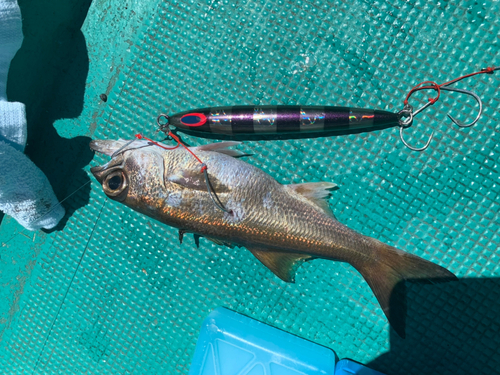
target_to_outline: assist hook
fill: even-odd
[[[495,71],[500,69],[500,67],[489,67],[478,72],[463,76],[443,84],[439,85],[434,82],[423,82],[412,89],[407,96],[405,100],[405,107],[399,112],[400,118],[399,122],[400,128],[400,138],[406,147],[414,151],[423,151],[429,147],[434,135],[434,130],[431,134],[425,145],[419,148],[409,145],[405,140],[403,136],[403,130],[410,127],[412,125],[414,117],[419,113],[435,103],[439,99],[441,90],[456,92],[471,96],[476,100],[479,106],[479,110],[475,119],[471,122],[467,124],[461,123],[448,113],[447,115],[453,123],[462,128],[470,127],[476,124],[482,114],[483,106],[480,97],[475,93],[469,90],[450,87],[450,85],[463,79],[478,74],[491,74]],[[438,92],[436,98],[430,98],[428,102],[416,110],[414,111],[412,106],[408,104],[408,99],[413,93],[425,89],[432,89]],[[428,83],[431,85],[425,86],[421,86]]]
[[[193,156],[201,163],[202,168],[201,170],[204,174],[207,190],[212,201],[217,208],[226,213],[231,214],[234,212],[230,209],[227,209],[224,205],[219,198],[212,185],[210,181],[209,176],[207,170],[207,165],[200,160],[191,150],[182,143],[178,137],[171,132],[169,124],[169,116],[165,114],[160,114],[157,118],[157,122],[158,128],[156,132],[162,131],[172,138],[177,141],[178,144],[175,148],[181,145]],[[154,143],[158,145],[155,141]]]

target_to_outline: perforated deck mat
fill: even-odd
[[[415,145],[423,144],[433,128],[436,134],[427,152],[412,152],[400,142],[397,128],[354,135],[310,139],[245,142],[239,149],[254,155],[247,160],[284,183],[331,180],[340,186],[329,201],[339,221],[360,232],[444,266],[460,277],[460,282],[436,285],[407,285],[408,312],[405,341],[391,331],[377,301],[361,276],[350,265],[320,260],[309,262],[298,270],[295,285],[280,281],[246,250],[221,247],[201,238],[199,249],[189,235],[180,246],[177,231],[107,199],[93,178],[90,191],[80,190],[65,203],[72,213],[62,230],[34,236],[6,217],[1,226],[2,290],[0,368],[4,374],[187,374],[202,320],[214,307],[223,306],[335,350],[339,358],[349,357],[388,374],[440,374],[499,373],[500,286],[499,270],[500,218],[498,94],[499,74],[477,76],[458,85],[475,91],[483,99],[484,113],[476,126],[460,130],[445,117],[449,111],[463,121],[474,118],[477,108],[473,98],[443,92],[441,101],[419,116],[406,138]],[[83,111],[77,119],[57,121],[54,126],[61,136],[87,135],[96,138],[131,138],[140,131],[154,138],[156,115],[207,106],[245,104],[296,104],[353,106],[398,111],[409,88],[424,80],[443,82],[487,66],[500,65],[500,2],[446,1],[434,4],[424,1],[207,1],[163,1],[146,6],[133,3],[94,1],[82,30],[87,42],[90,63]],[[120,32],[121,17],[132,17],[132,12],[141,13],[134,26]],[[75,171],[66,195],[89,180]],[[183,135],[184,140],[193,146],[211,141]],[[109,95],[106,102],[96,100],[102,91]],[[93,166],[107,159],[96,156]]]

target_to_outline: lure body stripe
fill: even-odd
[[[243,106],[203,108],[176,114],[169,117],[169,124],[181,130],[185,130],[190,132],[233,135],[244,134],[283,134],[328,132],[358,130],[374,130],[399,125],[400,114],[386,111],[357,108],[326,106],[294,106],[280,105],[278,106]]]

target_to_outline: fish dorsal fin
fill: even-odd
[[[231,150],[227,148],[241,144],[241,142],[233,141],[227,141],[225,142],[212,143],[190,148],[194,151],[209,151],[222,153],[231,156],[236,157],[246,155],[238,150]]]
[[[167,177],[167,180],[192,190],[207,191],[206,179],[204,173],[199,169],[194,170],[190,169],[185,169],[187,170],[182,170]],[[216,193],[224,193],[230,191],[230,189],[214,176],[208,173],[211,186],[214,189]]]
[[[263,249],[250,248],[251,253],[268,268],[277,276],[284,281],[293,283],[295,280],[295,272],[302,262],[313,259],[313,257],[309,255],[304,254],[281,252],[271,251]]]
[[[333,213],[330,208],[326,199],[330,194],[332,189],[338,188],[335,183],[325,182],[315,182],[313,183],[291,184],[286,186],[310,201],[328,215],[334,217]]]

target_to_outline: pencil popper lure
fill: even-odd
[[[414,151],[422,151],[428,148],[434,133],[432,133],[424,146],[420,147],[411,146],[404,138],[403,133],[404,129],[411,127],[415,116],[439,100],[441,91],[452,91],[472,96],[479,105],[479,111],[475,119],[469,123],[461,123],[448,113],[448,117],[457,125],[463,128],[470,127],[477,123],[482,113],[482,101],[476,93],[468,90],[450,87],[454,83],[466,78],[479,74],[493,74],[499,67],[488,67],[478,72],[472,73],[441,84],[430,81],[423,82],[411,89],[405,99],[403,109],[396,113],[382,110],[329,106],[315,106],[281,105],[213,107],[182,112],[169,116],[165,114],[158,115],[158,125],[166,134],[170,134],[170,125],[186,133],[202,137],[213,138],[219,135],[233,139],[242,140],[255,139],[260,136],[267,138],[297,135],[304,138],[310,135],[357,133],[358,132],[384,129],[390,127],[399,126],[401,141],[409,148]],[[428,99],[427,103],[415,110],[408,102],[409,98],[416,92],[422,90],[433,90],[437,92],[436,97]]]

